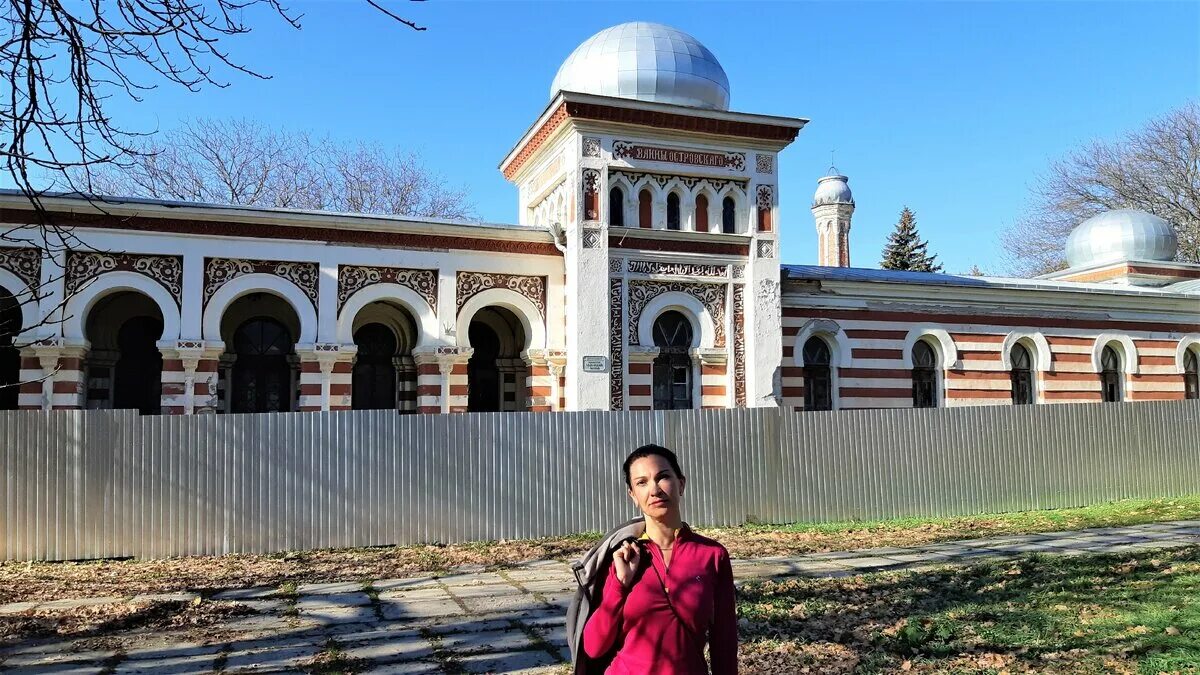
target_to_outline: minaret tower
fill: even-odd
[[[811,210],[815,219],[819,245],[818,266],[850,267],[849,234],[855,204],[848,183],[848,177],[840,174],[836,167],[831,166],[827,175],[819,179]]]

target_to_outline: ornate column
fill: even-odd
[[[733,407],[732,397],[729,397],[727,364],[729,356],[725,349],[708,349],[699,348],[690,350],[699,375],[696,379],[699,385],[697,401],[700,407],[707,409]]]
[[[414,350],[413,357],[417,370],[416,407],[417,413],[441,413],[442,385],[442,378],[436,349],[431,348],[424,350]]]
[[[468,412],[468,362],[474,349],[457,347],[438,347],[438,354],[439,373],[441,377],[441,390],[445,393],[441,400],[441,412],[449,413]]]
[[[162,386],[162,413],[188,415],[199,413],[212,413],[217,411],[217,384],[219,357],[224,352],[224,343],[219,341],[180,340],[159,342],[159,348],[163,355]]]
[[[300,393],[298,409],[303,412],[338,410],[349,410],[351,406],[353,359],[357,352],[357,346],[332,343],[315,343],[317,344],[297,346],[296,353],[300,360]]]
[[[61,338],[47,338],[22,349],[22,376],[30,386],[22,385],[20,408],[25,409],[57,410],[64,409],[83,409],[86,386],[83,359],[87,352],[87,343],[73,343]]]
[[[562,410],[563,377],[567,364],[566,350],[530,349],[521,355],[527,365],[527,375],[525,383],[526,395],[526,410],[533,412],[542,412]]]

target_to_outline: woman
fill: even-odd
[[[623,470],[629,496],[644,515],[645,530],[639,540],[626,542],[615,552],[604,583],[601,601],[584,628],[583,647],[589,658],[601,659],[616,651],[606,673],[622,675],[701,675],[709,672],[704,656],[705,641],[709,644],[713,675],[737,673],[737,633],[732,572],[728,552],[720,543],[694,533],[681,518],[681,502],[687,484],[674,452],[655,444],[637,448],[624,462]]]

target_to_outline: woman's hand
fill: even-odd
[[[635,580],[635,576],[640,564],[642,553],[641,547],[633,542],[625,542],[613,555],[613,567],[618,580],[627,590],[632,587]]]

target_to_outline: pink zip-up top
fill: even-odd
[[[732,571],[728,552],[720,543],[692,532],[685,524],[678,533],[672,548],[671,565],[667,568],[660,548],[643,535],[645,561],[634,585],[626,591],[611,566],[604,583],[601,602],[586,624],[583,637],[583,649],[591,658],[601,658],[615,646],[618,650],[606,673],[610,675],[699,675],[709,672],[703,655],[704,639],[709,643],[713,675],[737,674],[737,629]],[[668,595],[678,614],[691,630],[691,637],[668,606]]]

